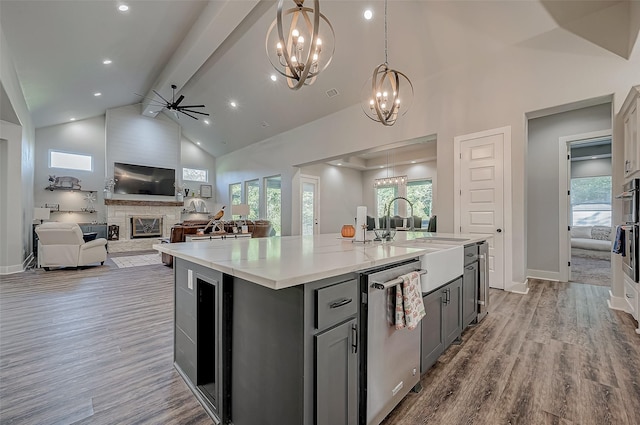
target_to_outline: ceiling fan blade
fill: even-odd
[[[151,90],[164,101],[168,105],[171,103],[167,100],[155,90]]]
[[[204,105],[182,105],[184,106],[180,106],[180,108],[188,108],[203,107],[207,107]]]
[[[206,113],[192,110],[183,108],[181,108],[177,109],[181,112],[187,111],[188,112],[202,115],[209,116],[209,113]]]
[[[196,120],[198,120],[198,118],[192,115],[191,115],[183,110],[178,110],[178,112],[180,112]]]

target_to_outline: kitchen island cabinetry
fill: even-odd
[[[458,278],[429,294],[422,296],[425,307],[426,315],[421,322],[421,373],[425,373],[436,361],[441,354],[456,340],[460,338],[462,330],[462,314],[461,309],[462,287],[462,278]]]
[[[352,273],[275,291],[266,287],[176,258],[175,269],[175,365],[210,415],[225,423],[237,425],[269,424],[288,425],[310,424],[323,425],[356,425],[358,416],[358,285]]]

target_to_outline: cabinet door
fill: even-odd
[[[640,165],[639,161],[640,153],[638,137],[638,102],[636,99],[623,116],[624,128],[624,155],[625,163],[624,170],[625,176],[629,176],[635,173]]]
[[[462,328],[463,330],[477,318],[477,299],[478,281],[479,277],[478,272],[478,262],[474,262],[469,265],[465,266],[463,275],[462,288]]]
[[[436,361],[440,355],[444,350],[444,336],[442,322],[442,317],[445,298],[445,291],[441,290],[436,291],[423,297],[426,315],[421,321],[421,373],[425,373]]]
[[[347,322],[315,336],[316,346],[316,425],[356,425],[358,417],[357,413],[358,405],[358,386],[357,319],[353,318]]]
[[[443,311],[444,341],[444,347],[445,349],[450,346],[453,341],[460,337],[462,329],[462,311],[461,307],[462,291],[462,278],[458,278],[445,287],[445,295],[446,297]]]

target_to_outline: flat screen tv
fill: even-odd
[[[156,195],[173,196],[175,193],[174,181],[175,183],[175,170],[171,169],[138,165],[119,163],[114,163],[114,178],[115,182],[114,191],[118,194],[133,194]]]

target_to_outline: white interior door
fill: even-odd
[[[488,238],[489,252],[490,286],[494,288],[505,289],[505,220],[504,149],[506,136],[510,137],[510,132],[503,128],[459,137],[455,139],[456,158],[458,158],[457,171],[458,200],[456,207],[456,227],[461,233],[493,235]]]
[[[319,210],[320,206],[319,185],[319,178],[310,176],[301,176],[300,182],[301,216],[301,228],[300,233],[302,236],[319,234]]]

